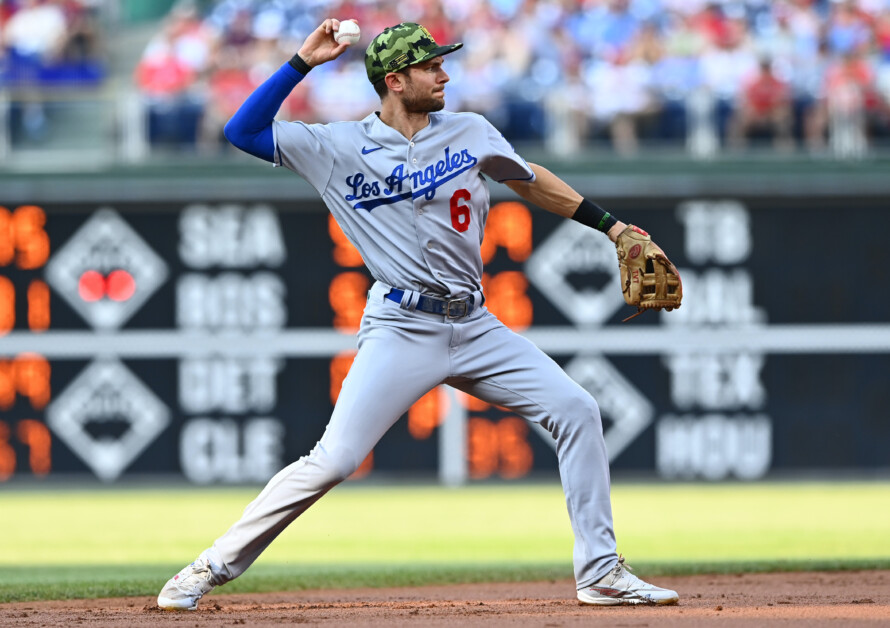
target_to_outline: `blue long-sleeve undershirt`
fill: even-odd
[[[285,63],[252,93],[245,101],[224,127],[224,134],[228,141],[241,150],[267,161],[274,163],[275,147],[272,128],[274,118],[284,101],[296,85],[305,77],[289,64]]]

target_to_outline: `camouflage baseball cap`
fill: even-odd
[[[463,44],[459,43],[439,46],[427,29],[419,24],[407,22],[387,28],[373,39],[366,51],[365,63],[369,81],[373,84],[382,79],[390,72],[396,72],[408,66],[450,53],[461,48]]]

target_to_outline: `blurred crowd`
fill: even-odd
[[[100,30],[97,18],[98,6],[102,0],[0,0],[0,84],[15,86],[49,85],[69,82],[80,84],[103,79],[104,71],[100,49]]]
[[[99,0],[0,0],[0,96],[5,90],[15,91],[16,99],[8,114],[4,110],[0,120],[9,115],[21,136],[32,142],[41,143],[49,133],[48,113],[45,100],[49,91],[72,86],[76,89],[101,84],[107,75],[101,48],[101,31],[97,17]],[[6,137],[7,129],[1,129],[0,137]]]
[[[423,23],[439,42],[465,42],[464,50],[447,58],[445,68],[451,77],[446,107],[485,114],[514,143],[561,137],[567,142],[609,141],[619,154],[635,154],[640,144],[688,142],[699,127],[708,129],[723,149],[744,148],[754,141],[768,141],[779,150],[824,150],[839,119],[864,137],[890,137],[890,0],[404,0],[400,3],[366,0],[180,0],[172,8],[144,50],[132,77],[147,108],[151,143],[195,147],[209,154],[228,149],[221,132],[224,124],[253,89],[292,56],[308,33],[327,17],[358,19],[364,37],[336,63],[321,66],[286,102],[279,117],[314,122],[361,118],[380,104],[364,73],[363,53],[373,34],[404,20]],[[19,66],[33,69],[91,56],[96,39],[90,10],[105,0],[2,0],[3,59],[26,60]]]
[[[465,49],[447,59],[446,68],[452,78],[447,95],[448,109],[483,112],[513,141],[542,140],[557,116],[584,138],[607,138],[619,153],[635,153],[640,138],[682,140],[688,132],[691,96],[704,94],[721,143],[742,148],[751,137],[763,134],[784,150],[801,144],[818,151],[825,144],[833,108],[846,108],[858,115],[870,133],[887,133],[890,86],[890,0],[514,0],[405,0],[399,4],[367,0],[333,2],[270,0],[218,0],[200,12],[195,4],[178,4],[147,48],[134,76],[141,90],[161,108],[176,100],[195,116],[195,143],[209,151],[221,147],[220,128],[252,90],[296,51],[302,41],[326,16],[358,19],[364,39],[338,63],[322,66],[286,103],[280,117],[311,122],[358,118],[375,109],[379,101],[365,77],[362,55],[372,35],[399,21],[422,22],[439,42],[464,41]]]

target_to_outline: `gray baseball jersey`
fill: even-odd
[[[489,205],[489,191],[483,174],[496,181],[535,178],[530,168],[496,129],[484,117],[471,113],[431,112],[429,125],[409,140],[371,113],[363,121],[308,125],[300,122],[277,122],[272,126],[276,144],[275,163],[297,172],[317,190],[350,241],[357,247],[374,278],[392,286],[445,296],[456,296],[479,291],[482,272],[480,248]]]
[[[504,326],[482,303],[480,281],[482,270],[480,247],[490,200],[486,180],[533,179],[533,171],[481,115],[431,112],[430,124],[409,140],[372,114],[362,121],[315,125],[275,122],[275,163],[294,170],[315,187],[377,280],[371,289],[358,336],[358,351],[323,436],[310,453],[279,472],[245,510],[243,516],[204,553],[212,565],[214,584],[221,584],[243,573],[284,528],[332,488],[353,473],[386,432],[420,397],[439,384],[448,384],[495,405],[506,407],[549,430],[556,443],[558,464],[575,541],[574,561],[577,586],[588,586],[605,575],[618,562],[612,526],[608,460],[596,401],[528,340]],[[449,297],[474,296],[473,307],[453,315],[423,311],[409,293]],[[392,299],[393,288],[405,291],[401,299]]]

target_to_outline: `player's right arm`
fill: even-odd
[[[284,101],[293,89],[313,67],[337,58],[347,49],[348,43],[337,44],[334,40],[334,35],[340,24],[339,20],[327,19],[308,36],[295,57],[281,67],[252,93],[224,127],[225,137],[237,148],[274,164],[275,143],[272,127],[274,118]]]

